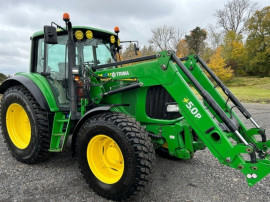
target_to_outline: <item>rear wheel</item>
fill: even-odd
[[[155,157],[154,154],[154,149],[150,139],[143,131],[137,122],[133,119],[123,114],[107,112],[90,118],[82,125],[78,134],[76,146],[77,150],[79,167],[84,177],[91,188],[100,195],[109,199],[116,200],[120,200],[128,198],[143,188],[147,182],[150,171]]]
[[[24,163],[32,163],[40,161],[47,159],[50,155],[49,150],[50,137],[47,117],[44,111],[40,107],[29,91],[25,87],[21,86],[15,86],[6,90],[1,101],[0,105],[1,127],[1,131],[7,144],[8,148],[13,156],[18,160]]]

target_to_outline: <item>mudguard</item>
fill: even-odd
[[[46,111],[50,111],[50,109],[48,103],[45,98],[43,94],[36,84],[29,78],[24,76],[19,75],[8,79],[3,82],[0,87],[0,94],[2,94],[10,87],[17,85],[21,85],[25,86],[28,90],[34,97],[39,104],[41,108],[45,110]]]
[[[86,120],[92,116],[108,111],[113,107],[118,106],[120,105],[111,105],[109,106],[103,106],[94,108],[90,110],[86,113],[85,114],[77,123],[75,127],[74,127],[72,139],[72,146],[73,156],[75,153],[75,149],[76,151],[75,145],[76,147],[76,142],[77,134],[81,126],[84,122]]]

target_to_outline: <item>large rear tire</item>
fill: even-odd
[[[0,123],[1,132],[3,135],[8,148],[13,156],[19,161],[25,163],[29,164],[45,160],[50,156],[50,152],[48,151],[50,144],[50,135],[47,117],[45,112],[42,110],[37,102],[28,90],[23,86],[15,86],[7,89],[4,94],[1,101],[0,106],[0,113],[1,119]]]
[[[122,200],[128,198],[143,188],[147,182],[150,171],[155,157],[154,152],[154,148],[150,138],[146,134],[137,122],[133,119],[123,114],[107,112],[90,118],[82,125],[78,133],[76,145],[79,167],[86,181],[94,191],[103,197],[114,200]]]

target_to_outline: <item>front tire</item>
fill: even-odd
[[[128,198],[143,188],[147,182],[150,171],[155,157],[154,154],[154,148],[149,137],[145,134],[137,122],[133,119],[123,114],[107,112],[90,118],[82,125],[78,133],[76,145],[79,167],[84,177],[91,188],[96,192],[103,197],[114,200],[122,200]]]
[[[18,161],[29,164],[45,160],[50,156],[50,152],[48,151],[50,142],[50,136],[48,122],[47,118],[46,113],[42,110],[37,102],[28,90],[23,86],[15,86],[7,89],[4,94],[1,101],[0,105],[1,127],[1,132],[3,135],[6,143],[11,153]]]

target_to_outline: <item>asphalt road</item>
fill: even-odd
[[[194,158],[190,161],[170,160],[158,157],[147,187],[134,198],[135,201],[234,201],[270,201],[270,176],[267,177],[253,187],[249,189],[243,175],[238,171],[222,165],[212,156],[210,152],[207,150],[197,152]],[[67,151],[45,162],[34,165],[26,165],[16,161],[9,153],[3,140],[2,136],[0,136],[0,201],[107,201],[96,195],[88,186],[77,168],[76,159],[71,157],[71,152]],[[268,139],[270,136],[270,105],[256,104],[245,104],[257,122],[262,126],[267,129]]]

